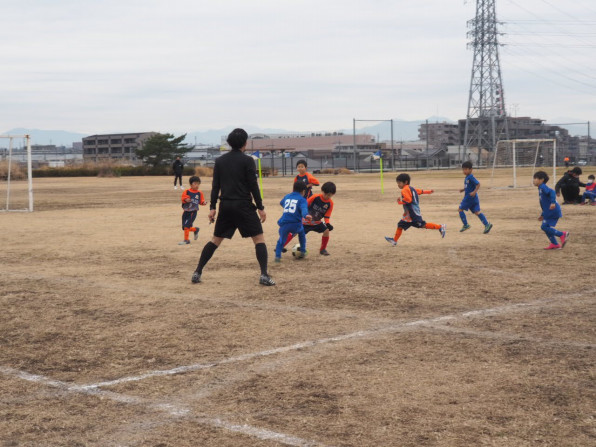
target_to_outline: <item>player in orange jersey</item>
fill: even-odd
[[[178,243],[182,245],[190,244],[189,233],[194,232],[194,240],[198,240],[199,228],[193,226],[195,220],[199,209],[199,205],[207,205],[203,194],[199,189],[201,181],[198,176],[193,176],[189,178],[190,188],[183,191],[181,199],[183,211],[182,218],[182,228],[184,232],[184,240]]]
[[[393,238],[388,236],[384,238],[394,247],[401,236],[403,231],[411,227],[439,230],[442,237],[444,238],[447,227],[443,224],[428,223],[423,220],[420,212],[419,201],[419,195],[426,194],[432,194],[434,190],[424,190],[413,188],[410,184],[411,179],[408,174],[402,173],[397,176],[396,181],[401,194],[396,203],[403,205],[404,211],[403,217],[398,223],[398,227]]]
[[[296,166],[298,173],[293,182],[301,182],[307,185],[307,193],[305,197],[307,199],[313,195],[312,190],[312,186],[317,186],[320,184],[318,179],[317,179],[309,173],[307,171],[307,161],[302,159],[297,162]]]

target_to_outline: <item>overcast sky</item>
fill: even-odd
[[[473,51],[466,48],[466,21],[475,16],[475,1],[453,0],[163,0],[3,0],[0,9],[0,132],[16,127],[65,130],[90,134],[133,131],[151,131],[179,133],[232,126],[253,126],[301,131],[351,128],[353,119],[423,119],[436,115],[455,120],[466,116]],[[596,7],[594,0],[497,0],[497,16],[503,23],[500,55],[507,110],[511,115],[541,118],[553,123],[562,117],[596,122]]]

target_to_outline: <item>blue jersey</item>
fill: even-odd
[[[298,192],[292,192],[284,197],[280,202],[280,204],[283,208],[283,213],[281,217],[278,221],[279,226],[290,223],[301,223],[303,218],[308,214],[307,200]]]
[[[479,181],[470,173],[465,177],[464,184],[464,191],[465,195],[464,199],[467,198],[471,198],[470,193],[474,191],[479,183]],[[478,195],[474,196],[478,198]]]
[[[538,188],[540,205],[542,210],[542,214],[543,218],[547,220],[556,219],[562,217],[561,207],[556,201],[556,195],[555,190],[551,189],[547,185],[543,183]],[[554,209],[551,210],[550,207],[553,203],[556,205]]]

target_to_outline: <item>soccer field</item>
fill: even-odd
[[[413,187],[436,190],[420,198],[423,219],[448,226],[445,239],[433,230],[408,229],[394,248],[383,239],[393,235],[403,208],[396,203],[395,173],[385,173],[385,193],[381,194],[378,174],[317,176],[337,184],[328,257],[319,256],[320,234],[308,234],[308,258],[300,261],[285,253],[281,264],[272,263],[282,196],[291,191],[292,177],[263,179],[267,220],[264,226],[274,287],[258,286],[259,271],[251,239],[224,241],[204,271],[201,285],[190,281],[203,245],[211,238],[213,227],[207,222],[208,207],[202,207],[195,223],[201,228],[198,241],[182,247],[180,191],[172,189],[173,177],[34,179],[35,213],[0,213],[0,446],[593,446],[596,442],[596,289],[594,271],[596,206],[565,206],[558,228],[572,233],[564,250],[543,251],[549,241],[540,229],[537,188],[488,189],[490,171],[477,170],[481,208],[494,227],[488,235],[476,216],[467,214],[471,229],[461,234],[458,211],[464,177],[460,171],[410,172]],[[509,185],[511,171],[498,171],[495,186]],[[204,178],[200,189],[209,197],[211,178]],[[13,182],[15,197],[26,188],[25,182]]]

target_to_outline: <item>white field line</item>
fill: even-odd
[[[142,398],[93,388],[82,387],[77,385],[52,379],[45,376],[33,374],[7,367],[0,366],[0,374],[14,377],[31,382],[59,389],[66,392],[86,394],[108,399],[116,402],[140,406],[156,411],[162,412],[171,417],[181,417],[190,418],[198,423],[242,434],[267,441],[276,441],[286,445],[298,447],[327,447],[317,442],[303,439],[295,436],[256,427],[245,424],[237,424],[218,418],[209,418],[197,416],[193,416],[188,408],[166,403],[155,403]]]
[[[507,334],[500,332],[482,331],[458,327],[449,326],[438,324],[429,324],[425,326],[430,330],[434,330],[444,332],[448,332],[456,334],[467,335],[503,341],[515,341],[554,346],[557,347],[592,348],[596,348],[596,344],[562,340],[551,340],[515,334]]]
[[[212,368],[218,366],[289,352],[331,343],[374,336],[379,334],[404,331],[413,327],[431,325],[442,322],[497,314],[526,309],[531,307],[542,306],[556,300],[575,298],[584,294],[595,294],[596,288],[588,291],[561,295],[531,302],[506,305],[497,307],[464,312],[456,314],[395,324],[375,329],[362,330],[351,333],[316,340],[312,340],[258,352],[244,354],[208,363],[200,363],[182,366],[166,370],[154,370],[139,375],[79,386],[85,389],[90,389],[118,385],[124,383],[138,381],[157,376],[166,376]]]

